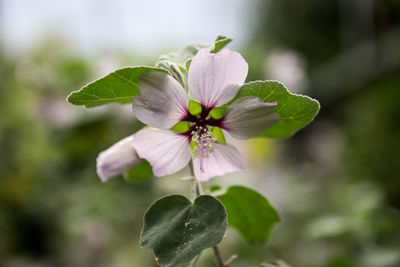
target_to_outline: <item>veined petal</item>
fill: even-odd
[[[121,140],[106,150],[100,153],[97,159],[97,172],[102,181],[104,182],[108,180],[112,177],[116,176],[133,167],[142,161],[138,156],[135,151],[132,144],[133,136],[129,136]]]
[[[273,110],[277,103],[266,103],[257,97],[250,96],[246,97],[240,98],[234,102],[228,107],[223,124],[223,128],[229,132],[234,137],[238,139],[247,139],[256,136],[269,127],[280,120],[280,116],[276,113]]]
[[[152,166],[154,175],[161,176],[172,174],[180,170],[186,166],[190,160],[191,156],[191,150],[189,141],[186,136],[180,135],[168,130],[144,129],[139,131],[134,135],[133,146],[140,158],[147,160]]]
[[[240,54],[229,49],[225,49],[218,53],[214,54],[210,53],[208,48],[200,50],[193,59],[190,66],[188,76],[188,84],[191,97],[205,106],[209,108],[222,105],[230,101],[236,94],[245,81],[248,71],[248,65]]]
[[[187,113],[187,109],[189,100],[186,92],[182,87],[172,76],[156,71],[150,71],[139,78],[138,86],[140,90],[140,94],[135,97],[133,104],[133,110],[136,117],[142,122],[146,124],[157,128],[168,129],[170,128],[180,121]]]
[[[220,176],[230,172],[241,171],[245,170],[245,166],[242,158],[238,150],[233,146],[229,144],[225,144],[215,143],[213,152],[209,153],[207,157],[203,157],[200,162],[200,158],[198,154],[192,157],[193,164],[193,168],[195,176],[198,181],[206,181],[215,176]],[[203,173],[200,168],[200,163],[202,164]]]

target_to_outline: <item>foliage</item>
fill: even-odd
[[[222,239],[225,233],[227,225],[227,216],[224,206],[214,197],[207,195],[198,196],[192,204],[186,197],[179,195],[174,195],[161,198],[151,205],[144,218],[144,224],[140,242],[141,246],[152,250],[157,262],[163,266],[182,266],[190,261],[204,249],[217,245]]]
[[[262,195],[248,188],[239,186],[229,188],[226,193],[217,197],[222,201],[223,205],[212,196],[199,196],[193,204],[183,196],[176,195],[163,198],[155,202],[146,213],[140,242],[141,246],[152,250],[158,263],[167,266],[182,266],[190,261],[204,249],[215,246],[221,241],[226,229],[226,214],[224,204],[228,212],[229,224],[238,230],[249,243],[265,243],[273,226],[279,219],[276,211]],[[78,91],[72,93],[67,99],[70,103],[90,107],[111,103],[118,103],[122,104],[131,103],[133,99],[139,92],[138,83],[140,76],[149,71],[159,71],[172,75],[185,89],[191,59],[203,45],[189,45],[181,51],[161,56],[155,67],[131,67],[118,70],[89,84]],[[242,86],[235,99],[247,96],[256,96],[265,102],[278,102],[275,110],[282,119],[269,131],[264,132],[259,136],[286,138],[309,123],[317,115],[319,108],[319,103],[311,98],[292,94],[281,84],[277,82],[266,81],[248,83]],[[148,176],[149,165],[135,167],[124,174],[125,178],[130,181],[145,180]],[[208,47],[212,53],[216,53],[232,40],[219,35],[214,44]],[[212,109],[210,114],[213,119],[220,119],[224,116],[226,111],[225,106]],[[189,128],[188,123],[180,122],[171,129],[177,132],[186,132]],[[190,113],[195,116],[202,108],[192,100],[189,106]],[[216,128],[214,132],[220,142],[225,143],[221,129]]]
[[[273,125],[259,135],[263,137],[284,138],[289,137],[300,129],[304,127],[314,119],[320,108],[319,102],[316,100],[309,97],[290,93],[285,87],[284,85],[276,81],[256,81],[254,82],[249,82],[242,87],[235,98],[236,99],[248,96],[256,96],[265,102],[277,102],[277,107],[273,110],[282,117],[279,122]]]
[[[262,244],[266,242],[275,223],[279,222],[279,218],[278,214],[265,197],[252,189],[241,186],[231,186],[222,194],[216,196],[224,205],[228,214],[228,221],[229,225],[237,229],[248,243],[260,243]]]
[[[250,246],[231,235],[222,241],[223,254],[239,253],[240,257],[231,266],[259,266],[260,262],[275,266],[399,266],[399,185],[397,181],[399,150],[398,87],[399,81],[398,38],[395,30],[399,23],[399,4],[385,0],[374,6],[373,38],[362,38],[363,30],[358,31],[360,23],[350,23],[353,27],[346,27],[338,17],[356,20],[366,18],[356,12],[365,8],[345,9],[355,16],[339,16],[337,2],[303,1],[279,1],[272,3],[262,3],[254,17],[260,30],[243,50],[250,67],[250,79],[265,79],[265,62],[276,49],[291,49],[304,58],[306,63],[307,93],[319,99],[323,107],[317,121],[285,142],[246,143],[246,149],[251,152],[258,150],[277,152],[258,161],[258,165],[252,165],[253,171],[240,179],[268,196],[271,202],[278,205],[282,220],[269,237],[267,247]],[[133,261],[137,266],[154,266],[154,259],[137,245],[145,206],[155,198],[174,192],[183,193],[187,188],[185,183],[176,184],[175,177],[142,180],[131,185],[120,179],[104,184],[100,183],[93,172],[95,156],[107,146],[142,127],[132,119],[122,116],[120,107],[112,106],[89,113],[83,109],[74,109],[62,103],[69,89],[78,87],[99,74],[100,60],[93,62],[69,52],[66,44],[49,42],[22,56],[0,53],[0,115],[0,233],[0,264],[6,266],[48,265],[53,266],[131,266]],[[379,64],[363,64],[366,58],[353,49],[360,44],[368,48],[373,47]],[[99,59],[112,57],[120,67],[133,63],[149,65],[125,54],[121,56],[105,54]],[[197,266],[214,266],[210,256],[206,251]],[[362,81],[349,80],[355,73],[368,74]],[[236,176],[220,180],[221,184],[238,183]],[[358,37],[352,42],[341,41],[341,36]],[[343,71],[343,65],[335,65],[342,61],[352,72]],[[345,61],[352,55],[356,55],[356,60]],[[254,164],[255,160],[248,156],[248,161]],[[350,28],[357,34],[348,35]],[[372,46],[364,42],[373,40]],[[370,65],[374,71],[368,72]]]

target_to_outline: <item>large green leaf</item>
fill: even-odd
[[[228,188],[226,192],[216,197],[224,204],[228,214],[228,224],[238,230],[238,231],[248,243],[265,243],[275,223],[279,222],[279,215],[266,198],[257,192],[249,188],[242,186],[233,186]]]
[[[128,104],[132,102],[134,97],[139,93],[139,89],[137,85],[140,76],[151,70],[166,72],[166,71],[159,68],[143,66],[137,67],[127,67],[111,73],[95,81],[90,83],[79,90],[73,92],[67,97],[67,101],[76,105],[83,105],[87,107],[93,107],[105,104],[112,103]]]
[[[261,136],[277,138],[287,138],[310,123],[319,112],[320,106],[318,101],[309,97],[290,93],[282,83],[275,81],[253,81],[255,82],[250,82],[243,85],[235,98],[236,99],[247,96],[257,96],[265,102],[277,102],[277,106],[273,110],[281,116],[281,120],[264,131],[259,135]]]
[[[179,195],[172,195],[157,200],[149,209],[146,213],[144,219],[144,226],[141,235],[140,244],[142,247],[151,249],[158,263],[162,266],[182,266],[187,263],[203,250],[219,243],[222,239],[225,233],[227,225],[227,216],[224,206],[214,197],[207,195],[203,195],[197,198],[194,203],[190,202],[186,197]]]

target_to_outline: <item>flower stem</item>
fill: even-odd
[[[195,193],[196,197],[200,196],[200,195],[204,194],[204,192],[202,188],[201,182],[197,181],[195,178],[193,170],[193,166],[191,164],[191,169],[190,167],[192,177],[194,178],[195,186]],[[213,246],[212,248],[213,248],[214,255],[216,259],[218,266],[219,267],[226,267],[229,265],[225,265],[222,258],[218,248],[217,246]]]

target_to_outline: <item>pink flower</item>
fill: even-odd
[[[156,176],[162,176],[172,174],[182,169],[192,160],[193,168],[196,179],[200,181],[206,181],[215,176],[219,176],[231,172],[244,170],[245,166],[238,150],[233,146],[229,144],[218,142],[212,131],[217,127],[226,131],[238,139],[246,139],[256,136],[280,119],[279,115],[273,112],[276,103],[265,103],[257,97],[252,96],[240,98],[231,104],[222,118],[215,119],[210,116],[210,111],[214,108],[225,105],[233,99],[246,79],[248,68],[247,63],[239,53],[226,49],[216,54],[210,53],[208,49],[201,49],[192,60],[188,74],[188,93],[172,76],[159,72],[149,72],[142,76],[139,81],[140,94],[135,97],[133,105],[134,114],[142,122],[155,128],[146,128],[137,132],[132,140],[133,147],[139,157],[146,160],[152,165],[153,171]],[[201,113],[194,115],[190,114],[188,110],[189,97],[201,104]],[[188,122],[189,127],[187,131],[180,133],[170,130],[173,126],[182,121]]]
[[[143,161],[139,158],[134,149],[132,145],[133,136],[129,136],[119,141],[113,145],[105,151],[101,152],[97,158],[97,173],[103,182],[105,182],[109,179],[126,171]]]

